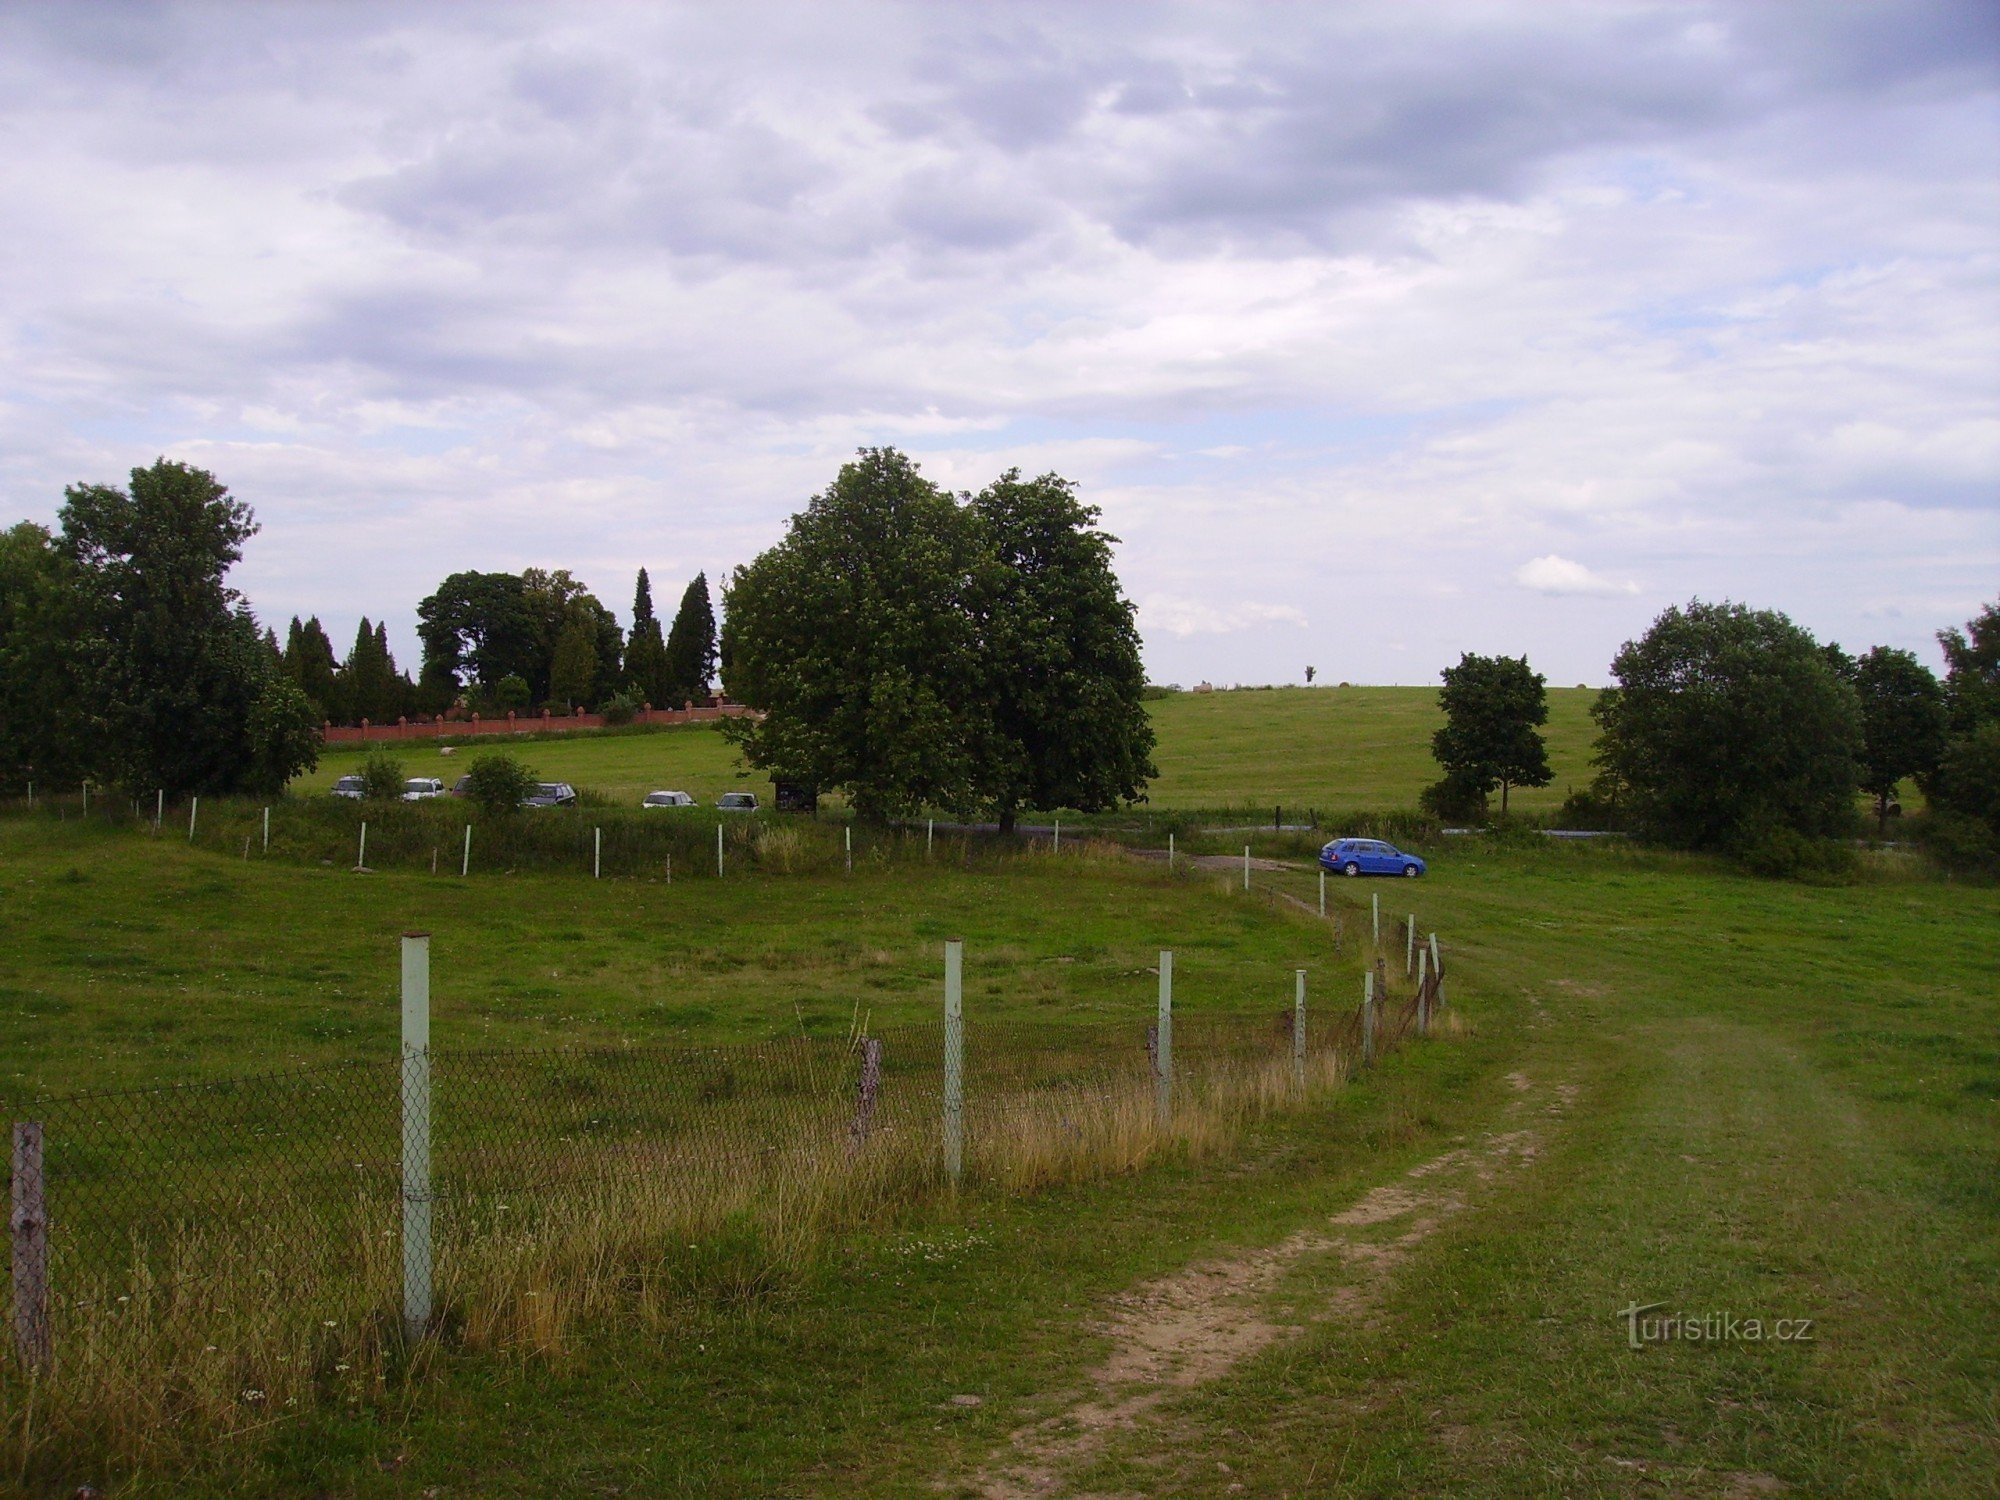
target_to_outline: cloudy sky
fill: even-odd
[[[162,453],[212,469],[264,523],[235,579],[268,621],[318,612],[343,651],[361,614],[387,618],[399,657],[415,665],[414,603],[450,570],[569,566],[623,616],[642,562],[669,603],[697,568],[715,577],[768,545],[859,444],[899,445],[949,487],[974,489],[1010,466],[1071,476],[1106,515],[1156,680],[1423,682],[1464,650],[1526,654],[1556,682],[1601,682],[1617,645],[1691,595],[1781,608],[1824,638],[1935,650],[1931,634],[2000,594],[2000,7],[1971,3],[1627,3],[686,5],[16,4],[0,24],[0,520],[53,520],[66,482],[116,480]]]

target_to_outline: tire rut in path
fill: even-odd
[[[1150,1415],[1173,1394],[1224,1376],[1236,1364],[1305,1328],[1276,1322],[1258,1306],[1289,1268],[1307,1256],[1338,1254],[1355,1277],[1327,1297],[1312,1321],[1368,1320],[1388,1280],[1416,1247],[1466,1204],[1466,1190],[1533,1161],[1541,1150],[1536,1130],[1519,1128],[1484,1135],[1416,1166],[1395,1182],[1376,1187],[1319,1227],[1299,1231],[1275,1245],[1234,1257],[1202,1261],[1114,1297],[1103,1326],[1114,1344],[1110,1356],[1087,1376],[1088,1394],[1060,1414],[1018,1430],[970,1482],[969,1491],[990,1500],[1038,1500],[1072,1493],[1064,1476],[1098,1455],[1117,1436],[1142,1429]],[[1545,1117],[1566,1113],[1577,1091],[1565,1083],[1542,1112]],[[1529,1105],[1533,1084],[1514,1074],[1517,1095],[1507,1113],[1517,1115]],[[1372,1232],[1382,1225],[1399,1230],[1385,1239]]]

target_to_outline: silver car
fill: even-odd
[[[676,790],[660,790],[647,794],[640,805],[644,808],[680,808],[695,807],[699,805],[687,792]]]

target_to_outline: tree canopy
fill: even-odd
[[[1935,675],[1909,651],[1877,646],[1854,663],[1850,679],[1860,699],[1863,737],[1859,782],[1861,789],[1876,797],[1878,818],[1886,819],[1888,804],[1900,782],[1908,777],[1927,778],[1935,772],[1945,753],[1948,723],[1945,692]]]
[[[128,491],[105,485],[72,485],[61,512],[61,572],[84,647],[71,662],[91,704],[88,749],[80,756],[91,775],[134,790],[160,788],[171,794],[274,790],[316,760],[319,738],[316,712],[265,645],[264,634],[225,576],[257,529],[250,509],[205,471],[165,459],[132,472]]]
[[[1625,644],[1612,663],[1616,684],[1601,694],[1593,711],[1601,730],[1598,759],[1640,830],[1664,842],[1692,848],[1738,848],[1775,830],[1809,838],[1841,834],[1852,825],[1862,743],[1860,705],[1854,688],[1839,677],[1812,636],[1780,613],[1698,601],[1665,611],[1641,639]]]
[[[707,699],[717,668],[716,622],[705,572],[696,575],[684,592],[664,646],[666,692],[669,703]]]
[[[1512,785],[1542,787],[1554,779],[1540,727],[1548,721],[1545,678],[1531,669],[1525,657],[1483,656],[1463,652],[1459,664],[1443,669],[1439,705],[1448,721],[1432,736],[1432,751],[1452,787],[1481,799],[1498,787],[1505,814]]]
[[[785,541],[734,573],[725,596],[725,682],[731,695],[764,711],[763,719],[733,725],[752,763],[783,779],[846,791],[864,817],[909,813],[927,805],[956,812],[991,811],[1010,821],[1017,808],[1102,807],[1139,795],[1153,771],[1135,627],[1110,566],[1110,543],[1068,482],[1050,474],[1028,482],[1012,471],[977,497],[956,498],[927,481],[906,456],[892,449],[863,449],[791,524]]]

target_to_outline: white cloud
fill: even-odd
[[[1581,564],[1550,553],[1524,563],[1514,573],[1515,582],[1524,588],[1550,595],[1631,595],[1639,593],[1638,584],[1629,581],[1621,583],[1599,575]]]
[[[1152,593],[1138,602],[1138,617],[1142,630],[1163,632],[1177,638],[1228,634],[1263,625],[1280,624],[1304,629],[1309,623],[1304,612],[1292,606],[1246,601],[1220,606],[1194,598]]]

